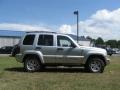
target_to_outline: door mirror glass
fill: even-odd
[[[74,48],[76,47],[74,43],[71,43],[71,47]]]

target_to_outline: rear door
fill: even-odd
[[[38,38],[38,41],[36,49],[41,51],[43,55],[44,62],[48,64],[54,63],[55,61],[55,50],[54,39],[54,35],[50,34],[40,34]]]

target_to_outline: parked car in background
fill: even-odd
[[[113,48],[113,53],[115,54],[119,54],[120,52],[120,50],[117,48]]]
[[[100,45],[96,46],[96,47],[104,49],[107,51],[107,55],[113,56],[111,55],[115,53],[114,52],[112,48],[109,48],[104,45]]]
[[[13,47],[14,46],[4,46],[0,48],[0,54],[11,54]]]
[[[120,49],[116,52],[119,54],[120,54]]]
[[[13,57],[18,53],[20,52],[20,49],[19,44],[16,44],[15,46],[14,44],[11,54]]]
[[[106,48],[107,54],[111,56],[113,55],[111,54],[115,54],[114,53],[113,49],[110,48]]]

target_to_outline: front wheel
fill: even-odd
[[[89,72],[96,73],[102,73],[104,70],[105,65],[103,61],[104,60],[102,60],[98,58],[91,58],[87,63],[85,67]]]
[[[41,67],[41,63],[40,62],[37,58],[33,57],[30,57],[26,58],[24,63],[24,67],[26,71],[31,72],[39,71]]]

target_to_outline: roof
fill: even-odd
[[[51,31],[30,31],[25,33],[53,33],[53,34],[59,34],[59,33],[56,32],[51,32]],[[79,41],[91,41],[83,36],[81,36],[79,37]],[[72,34],[65,34],[71,37],[71,38],[73,38],[74,40],[77,40],[77,36]],[[61,33],[60,34],[61,34]]]
[[[57,32],[45,31],[29,31],[27,32],[25,33],[57,33]]]

